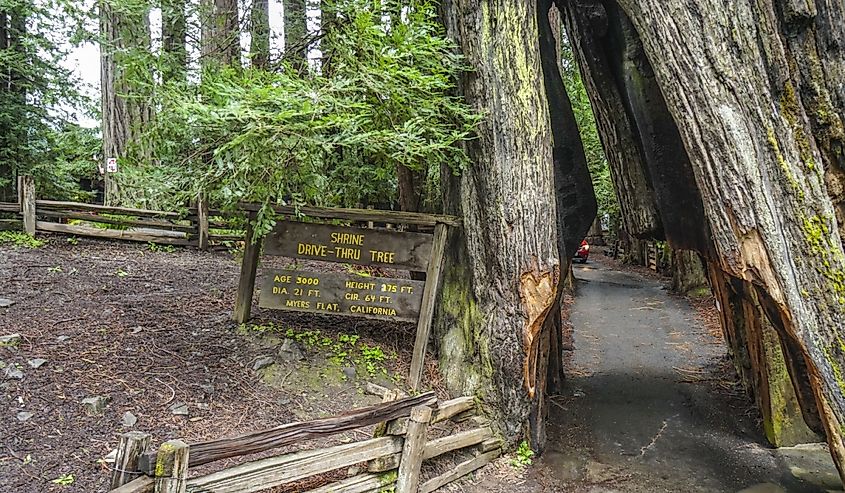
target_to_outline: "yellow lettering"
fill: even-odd
[[[297,300],[286,300],[286,302],[285,306],[288,307],[305,309],[309,309],[310,307],[310,303],[309,301]]]
[[[392,264],[395,260],[395,252],[389,252],[374,250],[370,250],[371,256],[371,261],[375,262],[384,263],[388,263]]]
[[[297,249],[297,255],[314,256],[324,257],[328,254],[326,253],[327,247],[324,245],[320,245],[304,243],[299,243]]]

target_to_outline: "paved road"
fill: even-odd
[[[547,473],[547,481],[558,485],[560,491],[587,492],[735,492],[748,488],[755,492],[819,492],[827,490],[796,479],[783,459],[765,446],[747,400],[720,389],[715,381],[699,381],[720,376],[717,366],[726,351],[708,335],[685,300],[669,295],[660,283],[635,274],[613,271],[597,261],[575,268],[578,290],[571,317],[574,328],[574,345],[566,393],[553,404],[548,448],[538,466]]]

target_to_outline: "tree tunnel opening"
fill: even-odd
[[[568,1],[538,0],[538,22],[542,67],[555,145],[553,153],[561,259],[570,259],[593,220],[594,214],[610,217],[608,202],[602,200],[601,166],[591,160],[605,159],[619,220],[604,221],[617,226],[617,236],[625,242],[629,252],[641,252],[646,241],[666,241],[676,260],[676,288],[703,278],[707,290],[711,291],[717,305],[728,353],[742,382],[761,415],[761,431],[774,447],[824,439],[825,429],[811,375],[812,362],[788,326],[787,317],[761,283],[742,279],[721,269],[698,181],[677,122],[662,92],[661,85],[633,22],[615,0],[588,0]],[[566,384],[560,347],[564,343],[554,328],[560,318],[553,314],[548,320],[553,335],[536,349],[537,355],[549,362],[538,364],[537,370],[547,369],[545,388],[552,397],[574,390]],[[546,440],[545,418],[563,409],[536,398],[529,423],[533,445],[542,449]],[[573,79],[582,85],[583,94],[573,94]],[[610,386],[635,384],[610,378]],[[593,119],[594,130],[585,129],[587,119]],[[592,282],[582,269],[580,282]],[[645,387],[659,388],[653,381]],[[667,397],[657,392],[655,400]]]

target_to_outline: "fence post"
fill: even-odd
[[[436,297],[442,269],[448,230],[446,224],[438,223],[435,227],[433,245],[426,275],[426,280],[417,328],[409,376],[409,387],[415,391],[419,389],[423,375],[425,358],[428,345],[429,336],[435,308]]]
[[[133,432],[123,433],[120,437],[111,478],[110,489],[114,489],[130,482],[143,474],[138,469],[138,460],[140,455],[146,451],[150,444],[152,435],[145,433],[134,431]]]
[[[32,176],[18,176],[18,194],[23,221],[24,231],[30,235],[34,235],[36,231],[36,208],[35,185],[34,180]]]
[[[172,440],[162,444],[157,453],[155,469],[155,493],[186,493],[188,463],[189,457],[189,446],[181,440]]]
[[[209,207],[207,197],[204,192],[200,192],[197,201],[198,243],[198,248],[202,250],[207,250],[209,243]]]
[[[248,216],[248,221],[245,236],[245,245],[242,262],[239,282],[233,318],[237,323],[241,324],[245,323],[249,320],[251,312],[251,307],[261,246],[259,243],[253,243],[254,230],[253,223],[256,218],[256,212],[250,212]]]
[[[422,460],[427,438],[427,428],[432,416],[432,409],[427,406],[416,406],[411,412],[399,467],[396,488],[396,493],[418,493]]]

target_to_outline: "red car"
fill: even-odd
[[[575,254],[574,259],[579,260],[581,264],[585,264],[588,260],[590,247],[586,240],[582,240],[581,244],[578,250]]]

